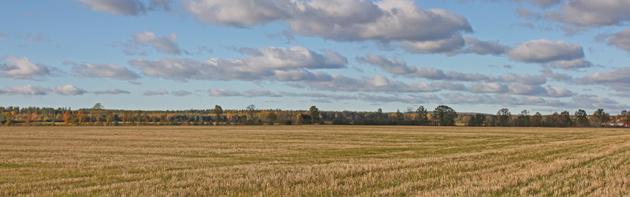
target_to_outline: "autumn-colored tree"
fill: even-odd
[[[294,119],[293,124],[298,125],[299,125],[303,124],[304,118],[302,114],[301,113],[297,113],[299,114],[296,114]]]
[[[71,120],[72,116],[71,111],[64,111],[63,114],[63,118],[64,124],[65,126],[69,126],[71,124]]]
[[[8,126],[12,126],[13,124],[13,123],[16,113],[15,111],[8,111],[10,112],[5,112],[5,125]]]

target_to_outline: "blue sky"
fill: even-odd
[[[493,113],[506,106],[516,113],[524,109],[548,113],[552,111],[605,108],[614,113],[629,108],[630,82],[630,0],[537,0],[503,1],[481,0],[470,1],[386,0],[377,1],[357,0],[340,1],[328,0],[23,0],[4,2],[0,9],[0,105],[85,108],[99,101],[109,108],[136,109],[171,109],[210,108],[216,104],[229,108],[244,108],[251,103],[261,108],[304,109],[316,104],[321,110],[349,110],[372,111],[381,108],[386,111],[404,110],[422,105],[432,108],[445,103],[457,110]]]

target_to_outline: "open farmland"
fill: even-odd
[[[322,126],[241,126],[233,127],[0,127],[0,196],[31,195],[95,195],[99,194],[122,195],[151,195],[262,196],[312,196],[367,195],[390,196],[397,195],[428,196],[477,195],[573,195],[624,196],[630,195],[630,129],[584,129],[416,127]]]

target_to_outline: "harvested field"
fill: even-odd
[[[436,196],[471,195],[496,196],[501,195],[630,196],[630,129],[492,128],[430,127],[326,126],[240,126],[236,127],[0,127],[0,196],[39,195],[63,196],[70,195],[143,195],[270,196],[345,196],[349,195],[370,196]]]

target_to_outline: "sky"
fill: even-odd
[[[321,110],[340,111],[376,111],[379,107],[386,111],[406,111],[422,105],[430,109],[446,104],[458,111],[493,113],[504,106],[516,114],[523,110],[546,113],[568,110],[603,108],[615,115],[630,105],[630,0],[387,0],[9,0],[1,3],[0,10],[0,106],[22,106],[88,108],[99,102],[110,109],[150,109],[155,110],[208,109],[217,104],[229,109],[242,109],[251,104],[261,109],[305,109],[314,104]]]

